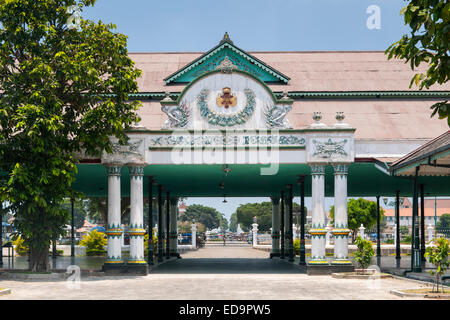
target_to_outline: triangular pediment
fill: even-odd
[[[171,75],[164,79],[166,85],[177,83],[189,83],[200,76],[217,69],[221,69],[225,72],[233,69],[237,69],[248,73],[256,77],[266,83],[288,84],[290,78],[250,54],[235,46],[226,32],[221,42],[215,47],[195,60],[191,62]]]

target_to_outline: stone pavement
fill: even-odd
[[[328,276],[308,276],[300,272],[297,266],[282,260],[267,258],[267,253],[247,247],[228,247],[212,246],[183,254],[183,259],[172,259],[153,269],[149,275],[144,277],[90,277],[82,278],[79,289],[70,287],[66,281],[0,281],[0,287],[11,288],[11,295],[1,296],[0,300],[11,299],[53,299],[57,300],[74,299],[149,299],[182,300],[186,299],[223,300],[257,299],[280,300],[313,299],[321,300],[332,299],[404,299],[388,293],[393,289],[419,288],[426,285],[411,281],[398,279],[380,279],[371,282],[354,279],[335,279]]]

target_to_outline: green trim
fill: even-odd
[[[289,91],[288,95],[292,100],[296,101],[308,99],[386,99],[409,98],[411,99],[424,98],[437,98],[441,99],[446,98],[450,99],[450,91]],[[129,100],[161,100],[165,98],[165,92],[140,92],[136,93],[128,93]],[[181,92],[169,92],[172,99],[176,100],[180,96]],[[281,99],[283,96],[283,92],[275,91],[273,93],[277,99]],[[234,72],[241,71],[243,70],[235,70]],[[108,94],[108,97],[114,95]]]

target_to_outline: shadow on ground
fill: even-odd
[[[184,258],[182,259],[178,259],[170,260],[158,266],[153,267],[150,273],[155,274],[281,274],[306,273],[299,266],[288,262],[287,260],[260,258]]]

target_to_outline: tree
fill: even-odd
[[[358,199],[349,199],[347,203],[348,211],[348,227],[352,232],[352,238],[354,241],[357,231],[362,223],[366,229],[369,229],[375,225],[376,225],[377,215],[377,209],[376,202],[360,198]],[[334,205],[330,209],[330,216],[334,221]],[[383,219],[384,210],[380,207],[380,223]]]
[[[252,203],[242,204],[237,208],[236,213],[237,221],[241,226],[242,230],[246,232],[250,230],[253,222],[253,217],[257,217],[258,229],[260,231],[269,231],[272,224],[271,220],[272,212],[272,206],[271,202],[263,202],[261,203]]]
[[[411,33],[402,37],[399,41],[391,45],[386,51],[389,60],[393,57],[403,59],[410,63],[412,71],[422,63],[426,63],[428,66],[426,73],[418,73],[411,79],[410,88],[414,82],[421,91],[424,87],[428,89],[433,85],[437,83],[442,84],[448,81],[450,76],[450,61],[449,57],[450,31],[450,2],[439,0],[411,0],[400,12],[404,17],[404,21],[411,29]],[[447,118],[448,125],[450,126],[450,104],[446,101],[435,103],[431,108],[433,117],[437,112],[440,120]]]
[[[251,225],[253,222],[253,217],[257,216],[258,230],[263,231],[269,231],[272,226],[272,202],[263,202],[261,203],[252,203],[244,204],[239,206],[236,211],[236,215],[237,223],[240,223],[243,230],[247,231],[251,229]],[[296,223],[297,219],[299,222],[298,216],[300,212],[300,205],[294,202],[293,203],[293,223]],[[305,216],[308,209],[305,206]],[[288,210],[287,206],[285,206],[285,210]]]
[[[137,101],[129,101],[128,94],[138,91],[136,80],[141,74],[127,54],[126,36],[113,32],[115,25],[81,19],[79,28],[68,28],[67,23],[71,15],[68,11],[69,6],[93,6],[96,0],[67,0],[0,0],[0,102],[0,170],[8,175],[7,182],[0,185],[1,200],[7,200],[15,215],[14,225],[30,248],[30,271],[47,271],[49,267],[48,258],[49,244],[53,234],[60,234],[69,217],[68,212],[61,207],[64,198],[76,198],[80,195],[71,188],[77,172],[77,155],[83,154],[99,156],[104,152],[112,152],[112,136],[121,144],[126,144],[127,138],[126,131],[139,120],[136,111],[141,103]]]
[[[185,214],[181,217],[181,221],[186,221],[191,222],[194,218],[196,222],[198,222],[204,225],[206,229],[214,229],[220,227],[225,226],[224,220],[226,220],[226,218],[214,208],[196,204],[194,204],[187,207]]]
[[[231,215],[229,225],[229,230],[232,232],[236,232],[237,230],[237,213],[235,212]]]
[[[446,213],[448,214],[442,214],[439,219],[436,226],[437,229],[450,229],[450,214]]]

